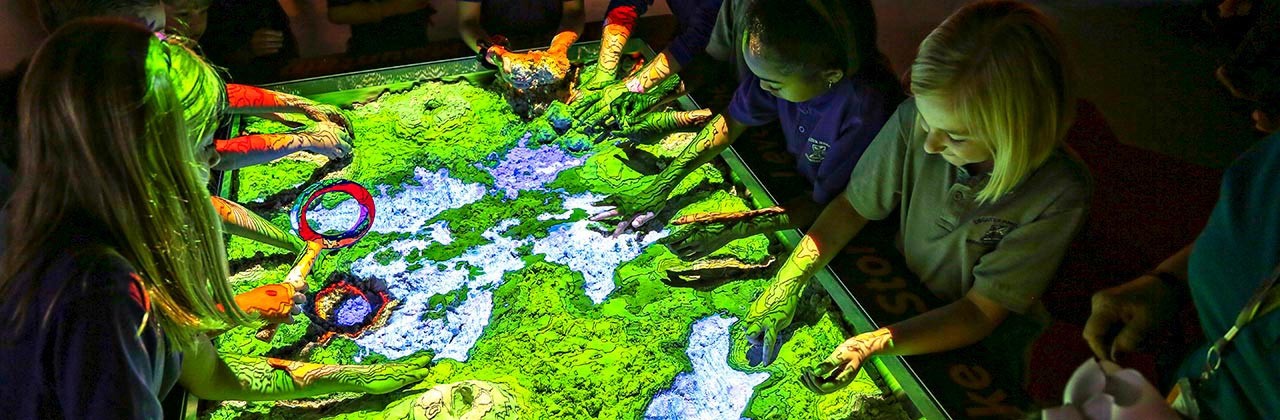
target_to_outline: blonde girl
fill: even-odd
[[[1086,168],[1065,149],[1063,139],[1072,122],[1075,103],[1062,41],[1047,18],[1033,7],[1013,0],[971,3],[947,19],[925,39],[911,68],[911,92],[915,97],[900,105],[854,170],[843,198],[830,203],[777,275],[773,284],[753,304],[746,322],[748,338],[772,356],[778,332],[791,323],[801,293],[811,275],[829,262],[869,220],[887,219],[896,209],[899,215],[899,246],[909,269],[937,296],[951,303],[888,326],[847,339],[805,382],[817,392],[827,392],[847,383],[871,355],[909,355],[939,352],[974,344],[989,336],[1012,315],[1035,318],[1044,312],[1038,299],[1052,278],[1070,240],[1084,222],[1091,185]]]

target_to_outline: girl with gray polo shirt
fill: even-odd
[[[806,381],[818,393],[837,389],[852,379],[863,362],[872,355],[909,355],[939,352],[966,346],[984,339],[1012,314],[1043,313],[1039,300],[1087,212],[1090,182],[1086,167],[1065,148],[1063,140],[1072,121],[1075,99],[1071,94],[1069,72],[1060,38],[1046,17],[1031,6],[1010,0],[967,5],[945,21],[926,38],[913,65],[911,87],[914,98],[900,105],[855,167],[843,197],[828,205],[767,290],[753,303],[746,321],[748,339],[765,348],[765,363],[769,363],[778,332],[790,323],[809,277],[828,263],[870,220],[882,220],[898,210],[900,227],[898,245],[909,267],[933,293],[952,303],[880,329],[847,339]]]

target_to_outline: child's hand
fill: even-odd
[[[607,118],[611,110],[611,104],[621,96],[629,91],[623,83],[616,83],[599,90],[580,94],[581,96],[571,101],[569,111],[573,118],[587,126],[597,126]]]
[[[783,287],[779,287],[776,280],[763,294],[752,303],[746,319],[746,337],[750,344],[762,348],[760,363],[755,367],[763,367],[772,363],[776,357],[777,338],[781,331],[790,325],[796,312],[799,300],[799,296],[792,296],[792,292]]]
[[[420,382],[430,374],[433,356],[429,354],[408,359],[402,362],[375,365],[359,366],[360,369],[366,371],[354,376],[360,377],[360,388],[365,392],[371,394],[383,394],[391,392],[410,384]]]
[[[648,182],[643,187],[611,195],[594,204],[598,207],[602,207],[601,211],[591,216],[588,220],[595,221],[603,221],[615,219],[621,219],[614,232],[614,238],[630,231],[637,231],[656,217],[665,207],[667,197],[672,189],[658,182]]]
[[[743,222],[725,222],[707,221],[690,223],[684,228],[679,230],[667,237],[660,239],[658,242],[664,245],[681,260],[692,261],[700,259],[723,247],[730,242],[751,235]]]
[[[709,110],[703,109],[688,111],[663,111],[646,113],[637,117],[619,118],[620,129],[613,134],[632,137],[653,135],[688,127],[705,124],[714,114]]]
[[[271,284],[258,287],[235,297],[236,305],[249,314],[256,314],[262,319],[272,324],[287,323],[294,323],[294,315],[300,314],[301,309],[299,305],[306,302],[305,290],[297,290],[289,284]]]
[[[254,32],[250,40],[250,50],[255,57],[259,57],[276,54],[283,48],[284,42],[284,35],[282,31],[264,28]]]
[[[886,329],[880,329],[871,332],[857,335],[847,340],[839,346],[828,358],[808,372],[803,373],[802,381],[810,390],[818,394],[826,394],[834,392],[845,387],[855,379],[857,373],[871,356],[885,349],[892,339],[892,333]]]
[[[329,122],[337,125],[347,131],[349,135],[355,136],[350,123],[338,107],[327,104],[312,102],[308,100],[304,100],[294,104],[300,109],[312,120],[318,122]]]
[[[326,121],[320,121],[312,129],[306,132],[297,134],[299,138],[297,150],[301,150],[326,156],[331,159],[337,159],[346,156],[352,149],[350,133],[344,128],[334,123]]]

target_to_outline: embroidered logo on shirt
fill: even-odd
[[[981,217],[973,220],[974,225],[988,224],[988,228],[984,234],[976,240],[969,239],[969,242],[987,246],[995,246],[1012,230],[1017,227],[1017,223],[1001,219],[990,217]]]
[[[826,153],[829,147],[829,144],[811,137],[808,140],[809,150],[805,156],[810,163],[819,164],[825,159]]]

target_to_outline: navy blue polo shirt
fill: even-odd
[[[819,204],[825,204],[842,193],[856,164],[896,107],[899,96],[885,91],[860,77],[846,77],[825,93],[803,103],[794,103],[775,96],[761,89],[759,77],[751,75],[739,85],[729,106],[729,116],[748,126],[757,126],[778,120],[785,135],[788,150],[795,158],[796,170],[809,181],[813,200]]]

